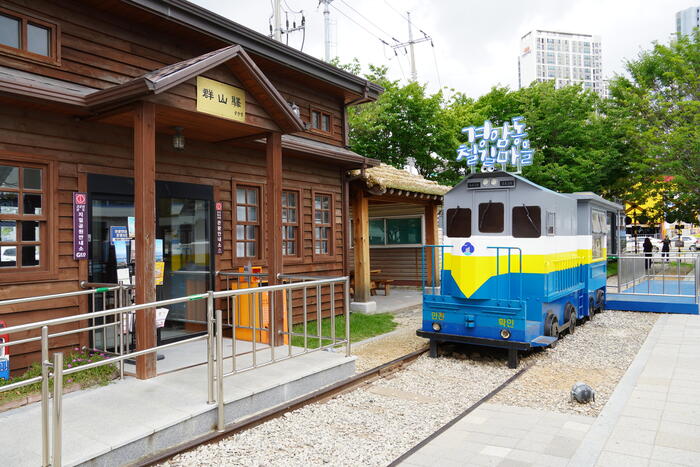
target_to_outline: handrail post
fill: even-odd
[[[344,295],[345,317],[345,328],[346,350],[346,356],[349,357],[351,356],[350,330],[350,314],[349,291],[349,278],[346,278],[344,284]]]
[[[54,376],[53,399],[53,415],[52,420],[53,442],[53,452],[52,467],[60,467],[62,464],[62,405],[63,383],[63,353],[57,351],[53,356],[53,372]]]
[[[217,387],[217,400],[218,404],[217,417],[217,430],[220,432],[224,431],[225,427],[224,402],[224,388],[223,353],[223,337],[222,314],[222,310],[218,309],[216,312],[216,335]]]
[[[209,290],[207,298],[207,383],[208,395],[207,404],[214,404],[214,383],[213,354],[214,347],[213,324],[214,313],[213,308],[213,291]]]
[[[41,418],[42,440],[42,466],[46,467],[51,464],[50,451],[49,416],[49,368],[50,364],[49,359],[48,325],[41,328],[41,371],[42,375],[41,388]]]

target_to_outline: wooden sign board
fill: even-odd
[[[241,89],[213,80],[199,76],[197,78],[197,111],[236,121],[245,122],[245,91]]]

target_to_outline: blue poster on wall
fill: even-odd
[[[126,226],[110,226],[110,244],[115,246],[115,241],[125,241],[129,239],[129,234],[128,230]]]

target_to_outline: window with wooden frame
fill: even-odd
[[[311,128],[316,131],[330,134],[332,131],[332,117],[330,113],[316,108],[311,108]]]
[[[45,271],[49,269],[49,224],[48,207],[50,190],[48,186],[48,165],[24,163],[0,160],[0,274]]]
[[[314,255],[319,256],[328,256],[333,254],[333,197],[331,194],[319,193],[315,193],[313,208]]]
[[[299,203],[299,191],[293,190],[282,190],[282,252],[284,256],[288,256],[295,257],[300,256],[300,231],[299,224],[300,220]]]
[[[17,56],[33,60],[55,64],[59,64],[59,30],[58,25],[16,11],[0,8],[0,53]]]
[[[236,188],[236,212],[235,216],[236,222],[235,249],[237,258],[260,258],[261,246],[261,221],[260,208],[261,198],[260,187],[254,186],[238,185]]]

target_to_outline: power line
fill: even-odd
[[[356,21],[341,10],[336,6],[332,4],[329,5],[332,7],[338,12],[349,20],[357,25],[384,44],[388,46],[390,44],[376,34],[371,31],[361,24]]]
[[[390,34],[385,31],[356,9],[349,4],[344,0],[340,0],[341,2],[353,11],[378,30],[388,37],[389,37],[398,42],[398,40],[396,39]]]

